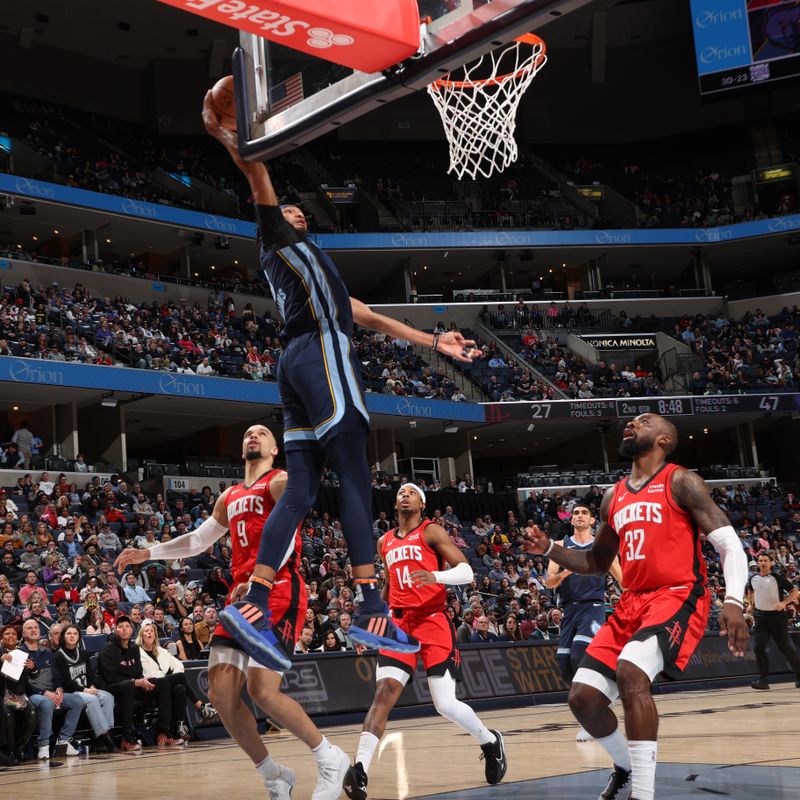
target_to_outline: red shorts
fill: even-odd
[[[449,617],[444,611],[422,612],[416,610],[401,609],[393,611],[393,621],[407,633],[415,637],[421,644],[419,653],[401,653],[379,649],[378,666],[394,666],[413,676],[419,655],[428,676],[440,676],[449,671],[453,678],[460,681],[460,654],[456,646],[455,630]]]
[[[270,592],[268,607],[271,616],[272,626],[277,639],[285,653],[291,658],[297,641],[305,621],[305,616],[308,603],[306,590],[299,577],[296,581],[294,577],[281,585],[281,590],[274,589]],[[219,623],[214,630],[209,647],[213,647],[215,643],[242,649]],[[226,605],[230,604],[229,596],[226,600]],[[285,591],[284,586],[288,587]]]
[[[616,679],[617,660],[622,649],[631,641],[643,641],[653,636],[657,637],[664,660],[663,674],[673,678],[683,671],[705,632],[710,606],[710,594],[702,583],[694,583],[673,587],[664,587],[647,591],[624,591],[610,619],[602,627],[588,646],[582,666],[599,672],[612,680]]]

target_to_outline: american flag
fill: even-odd
[[[270,113],[274,115],[293,105],[304,98],[303,89],[302,73],[298,72],[270,89]]]

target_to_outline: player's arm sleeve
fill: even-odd
[[[279,206],[257,205],[257,219],[262,245],[267,250],[273,247],[281,248],[302,241],[305,235],[296,229],[285,219]]]
[[[719,554],[726,586],[726,602],[734,601],[742,604],[746,586],[748,582],[748,572],[747,559],[738,536],[732,526],[728,525],[710,532],[707,536],[708,540]]]
[[[201,554],[206,549],[220,539],[229,528],[219,524],[214,517],[210,515],[196,530],[186,533],[167,542],[156,544],[149,548],[151,559],[186,558]]]
[[[436,583],[447,585],[461,585],[468,584],[473,580],[474,572],[470,564],[466,562],[462,562],[446,570],[432,571],[432,573],[436,579]]]

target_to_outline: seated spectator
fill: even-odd
[[[40,636],[47,636],[49,630],[53,622],[51,615],[41,595],[37,593],[30,596],[27,607],[23,613],[23,620],[30,620],[36,623],[40,630]]]
[[[28,681],[28,696],[36,711],[37,720],[38,748],[37,759],[42,760],[50,759],[50,739],[53,732],[53,716],[56,709],[65,709],[66,716],[58,735],[56,747],[64,747],[66,756],[76,756],[80,753],[72,744],[72,738],[85,705],[83,699],[75,693],[66,691],[57,681],[53,668],[53,656],[51,652],[41,647],[39,625],[33,620],[28,620],[23,625],[23,644],[21,649],[30,654],[31,665]]]
[[[122,614],[117,618],[114,632],[100,653],[98,679],[103,687],[115,697],[118,722],[123,728],[122,752],[134,752],[142,749],[136,737],[133,723],[135,702],[148,702],[155,699],[158,707],[158,732],[157,742],[158,746],[177,746],[184,742],[168,735],[172,728],[172,698],[169,682],[151,682],[143,676],[140,648],[131,640],[133,629],[130,618]]]
[[[186,723],[187,697],[190,693],[185,676],[183,663],[164,648],[160,647],[155,625],[151,623],[142,625],[136,641],[140,651],[142,669],[144,677],[158,689],[163,683],[169,688],[166,690],[171,702],[170,724],[160,719],[159,723],[161,731],[158,736],[157,745],[162,746],[183,744],[189,737]],[[202,706],[202,702],[194,696],[193,701],[199,711]]]
[[[506,618],[502,626],[501,632],[498,638],[499,641],[521,641],[522,637],[517,618],[514,614],[509,614]]]
[[[27,697],[29,690],[28,682],[33,668],[33,662],[28,660],[20,676],[16,681],[0,672],[0,697],[4,697],[4,702],[0,704],[0,766],[5,767],[15,766],[24,759],[24,749],[36,729],[37,719],[34,707]],[[18,635],[15,627],[7,624],[0,632],[0,661],[11,661],[11,652],[18,648]]]
[[[302,629],[294,650],[294,654],[307,654],[311,652],[313,648],[311,647],[314,637],[314,633],[311,627],[305,626]]]
[[[52,603],[57,604],[62,600],[66,600],[71,604],[77,605],[80,601],[80,593],[72,587],[72,577],[66,573],[61,579],[62,586],[54,591],[52,598]]]
[[[9,588],[3,591],[0,597],[0,626],[5,626],[11,624],[17,624],[21,625],[22,620],[22,616],[21,612],[16,604],[15,593]]]
[[[489,630],[490,624],[488,616],[479,616],[475,622],[475,629],[472,634],[470,639],[470,643],[476,643],[483,644],[499,640],[497,634]]]
[[[149,602],[150,598],[146,590],[141,585],[137,583],[135,574],[128,571],[125,575],[125,584],[123,590],[123,594],[126,602],[131,603],[145,603]]]
[[[207,593],[219,604],[223,603],[231,588],[229,582],[224,578],[222,567],[214,567],[211,571],[203,584],[202,591]]]
[[[196,632],[194,623],[190,616],[181,618],[179,627],[180,635],[176,642],[177,656],[181,661],[187,661],[200,659],[202,657],[203,649]]]
[[[461,624],[458,627],[456,631],[456,639],[458,643],[470,643],[473,631],[473,623],[475,618],[473,610],[466,610],[463,615]]]
[[[549,640],[555,638],[550,632],[550,622],[546,613],[539,613],[534,620],[534,628],[528,637],[528,640]]]
[[[87,613],[85,618],[86,622],[85,630],[88,635],[96,635],[101,634],[110,635],[113,631],[112,627],[105,615],[98,605],[94,605]]]
[[[316,649],[319,652],[342,652],[346,650],[345,646],[339,639],[333,629],[329,629],[324,636],[322,646]]]
[[[202,618],[195,623],[195,631],[203,649],[207,649],[211,636],[218,623],[217,612],[216,607],[210,606],[202,610]]]
[[[53,666],[56,683],[62,686],[66,692],[71,692],[81,697],[85,705],[85,711],[94,735],[92,750],[96,752],[112,752],[116,749],[111,733],[114,723],[114,697],[108,692],[95,686],[95,677],[91,659],[84,648],[80,629],[75,624],[68,624],[60,632],[59,645],[54,655]]]
[[[27,605],[32,595],[37,594],[46,599],[47,595],[44,587],[38,583],[38,577],[36,571],[30,570],[25,574],[24,583],[20,588],[18,592],[18,596],[20,603]]]

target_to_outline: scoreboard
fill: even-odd
[[[486,422],[495,422],[525,420],[539,421],[554,420],[625,420],[644,413],[655,413],[668,417],[702,416],[731,413],[790,413],[800,411],[800,394],[742,394],[738,395],[718,395],[683,397],[652,397],[616,399],[564,400],[533,402],[492,403],[484,405]]]

